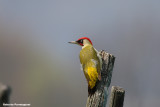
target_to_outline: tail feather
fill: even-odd
[[[88,96],[92,96],[97,90],[97,87],[99,82],[98,79],[94,87],[92,89],[88,84]]]

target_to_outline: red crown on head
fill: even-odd
[[[82,37],[77,40],[86,39],[93,45],[91,41],[88,37]]]

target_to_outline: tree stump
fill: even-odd
[[[116,86],[112,86],[111,92],[110,101],[109,107],[123,107],[123,103],[124,99],[125,91],[123,88]]]
[[[114,65],[115,57],[113,55],[106,52],[102,50],[103,51],[99,52],[100,55],[102,59],[102,65],[101,76],[101,80],[98,84],[96,88],[96,92],[93,95],[89,96],[88,97],[86,107],[105,107],[107,102],[108,93],[108,89],[110,85],[112,76],[112,73]]]

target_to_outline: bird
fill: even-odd
[[[82,37],[78,39],[79,40],[69,42],[67,43],[76,44],[82,47],[81,51],[80,52],[79,57],[82,69],[88,84],[88,95],[93,95],[95,92],[96,91],[98,82],[102,81],[101,80],[101,75],[102,61],[101,57],[98,53],[98,51],[94,48],[92,43],[90,39],[87,37]]]

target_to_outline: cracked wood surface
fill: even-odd
[[[88,96],[86,107],[105,107],[106,105],[108,94],[108,89],[110,85],[112,76],[112,73],[114,65],[115,57],[113,55],[106,52],[102,50],[100,53],[99,51],[99,53],[102,58],[102,66],[101,75],[102,79],[98,84],[96,91],[92,96]]]

